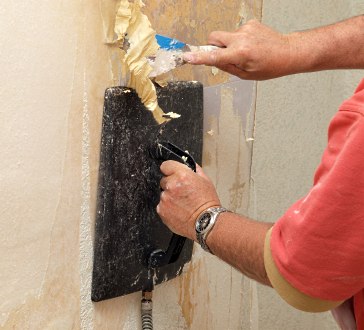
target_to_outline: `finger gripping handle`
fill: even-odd
[[[184,151],[170,142],[166,142],[162,141],[151,147],[150,151],[152,155],[155,159],[164,161],[168,160],[172,160],[177,161],[186,165],[196,173],[196,163],[192,156],[188,152]],[[154,268],[161,267],[174,262],[177,261],[183,248],[186,238],[177,234],[173,234],[169,243],[168,247],[166,251],[159,249],[154,250],[149,257],[148,264],[149,268]]]
[[[192,156],[186,151],[184,151],[175,145],[169,142],[162,141],[157,143],[156,145],[151,147],[150,151],[152,155],[155,159],[164,161],[168,160],[172,160],[177,161],[186,165],[196,173],[196,163]]]

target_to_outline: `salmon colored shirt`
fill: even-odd
[[[285,280],[301,292],[312,297],[332,301],[342,301],[353,297],[355,317],[358,329],[364,329],[364,78],[352,97],[344,102],[330,124],[328,134],[328,144],[325,150],[320,164],[315,174],[313,187],[306,196],[292,205],[289,209],[277,222],[272,229],[270,241],[271,254],[278,270]]]

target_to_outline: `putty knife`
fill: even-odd
[[[160,47],[156,54],[156,55],[148,57],[149,64],[152,66],[153,70],[148,76],[152,78],[162,74],[170,71],[186,63],[183,58],[183,53],[186,52],[211,51],[219,48],[220,47],[209,45],[199,46],[195,46],[187,44],[176,39],[157,34],[156,37],[157,42]]]

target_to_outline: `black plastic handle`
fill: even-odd
[[[186,151],[184,151],[175,145],[169,142],[161,142],[157,142],[156,145],[152,146],[150,151],[153,157],[159,160],[165,161],[168,160],[173,160],[177,161],[186,165],[190,168],[196,173],[196,163],[192,156]]]
[[[173,234],[169,243],[168,247],[166,251],[159,249],[155,250],[151,253],[149,257],[148,264],[149,268],[154,268],[161,267],[174,262],[177,261],[183,248],[186,238],[177,234]],[[192,156],[178,147],[173,144],[169,142],[158,142],[157,145],[152,147],[150,151],[154,158],[164,161],[169,160],[173,160],[178,161],[185,164],[195,172],[196,172],[196,163]]]

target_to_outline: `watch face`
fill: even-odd
[[[210,213],[204,213],[197,222],[196,225],[196,231],[199,233],[203,232],[208,226],[211,220],[211,216],[212,217]]]

